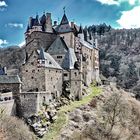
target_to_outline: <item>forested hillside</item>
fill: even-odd
[[[105,76],[110,79],[112,79],[112,77],[116,77],[117,82],[120,86],[124,88],[133,90],[135,92],[139,93],[139,84],[140,76],[139,78],[140,72],[140,29],[134,29],[128,30],[124,29],[120,30],[114,30],[112,29],[111,31],[107,32],[103,35],[98,37],[100,52],[100,69],[104,76]]]

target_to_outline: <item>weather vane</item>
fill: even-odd
[[[64,11],[64,15],[65,13],[66,7],[64,5],[63,9]]]

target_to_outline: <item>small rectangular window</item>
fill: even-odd
[[[69,75],[66,73],[64,73],[64,76],[67,77]]]
[[[63,57],[61,56],[57,56],[58,59],[61,59]]]

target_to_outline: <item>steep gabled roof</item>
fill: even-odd
[[[68,48],[65,42],[62,37],[60,37],[58,36],[54,42],[52,44],[47,51],[48,52],[51,54],[62,54],[68,50]]]
[[[74,69],[75,61],[76,63],[77,59],[73,48],[69,48],[65,56],[64,60],[62,64],[62,68],[69,70],[70,69]]]

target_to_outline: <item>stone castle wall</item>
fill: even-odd
[[[52,99],[52,98],[51,94],[50,94],[46,92],[22,92],[19,96],[19,98],[17,104],[18,105],[17,108],[17,112],[19,117],[23,117],[26,118],[35,114],[38,113],[41,108],[41,107],[43,103],[43,102],[49,104],[49,103]]]
[[[72,95],[73,97],[74,95],[74,98],[79,100],[80,99],[82,98],[82,73],[78,70],[71,70],[70,73],[71,77],[70,75],[70,84],[71,86],[70,91]]]
[[[48,92],[54,95],[55,99],[56,97],[60,98],[59,97],[62,93],[62,70],[56,69],[45,69],[46,80],[45,84],[46,82],[46,88],[47,92]]]
[[[21,70],[22,80],[22,91],[46,91],[45,82],[45,68],[39,67],[38,66],[37,58],[38,56],[36,52],[34,50],[34,52],[27,63],[26,64],[22,66]]]

